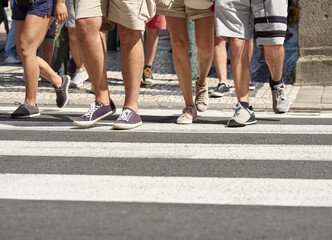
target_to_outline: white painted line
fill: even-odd
[[[0,174],[0,199],[39,200],[68,201],[125,202],[162,203],[197,204],[240,205],[279,206],[324,207],[332,207],[332,180],[310,180],[288,179],[263,179],[241,178],[206,178],[184,177],[145,177],[121,176],[64,175],[18,174]]]
[[[76,157],[80,156],[89,157],[95,157],[142,158],[148,158],[152,159],[163,158],[188,159],[223,159],[246,160],[303,160],[326,161],[332,161],[332,147],[329,145],[267,145],[237,144],[192,144],[170,143],[133,143],[111,142],[66,142],[64,138],[64,141],[51,142],[43,141],[14,141],[0,140],[0,155],[13,156],[43,156]]]
[[[265,124],[264,125],[258,124],[252,125],[242,128],[229,128],[221,124],[193,124],[186,126],[173,123],[143,123],[143,126],[129,131],[132,132],[138,132],[161,133],[159,132],[168,133],[198,133],[202,134],[209,133],[235,133],[268,134],[305,134],[309,135],[322,134],[332,134],[332,125],[287,125],[273,124],[269,125]],[[95,132],[106,132],[115,131],[111,129],[114,121],[104,120],[96,124],[91,128],[80,128],[75,126],[70,122],[59,122],[37,121],[32,122],[28,121],[0,121],[0,130],[4,130],[8,131],[10,130],[33,131],[71,131],[76,132],[80,131]]]
[[[284,114],[279,114],[277,115],[272,112],[259,112],[255,112],[256,118],[270,118],[274,119],[293,118],[297,119],[298,118],[332,118],[332,112],[316,112],[312,113],[298,112],[291,112]],[[61,109],[54,107],[39,107],[41,114],[45,115],[50,114],[59,114],[63,115],[68,114],[83,114],[87,112],[90,106],[87,106],[82,108],[74,107],[68,107]],[[179,109],[139,109],[139,114],[149,116],[179,116],[183,110]],[[207,110],[206,112],[198,113],[198,117],[232,117],[235,111],[213,110]],[[8,107],[0,106],[0,112],[10,115],[17,107],[17,106]],[[117,115],[121,113],[121,106],[118,106]]]

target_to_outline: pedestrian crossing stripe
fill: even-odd
[[[0,140],[0,155],[11,156],[45,156],[74,157],[79,156],[99,158],[102,157],[111,157],[124,158],[128,157],[135,158],[160,158],[189,159],[225,159],[242,160],[246,159],[265,160],[300,160],[323,161],[332,161],[332,147],[328,145],[266,145],[262,144],[258,145],[246,144],[200,144],[178,143],[141,143],[111,142],[80,142],[50,141],[12,141]]]
[[[206,178],[184,177],[147,177],[125,176],[103,176],[81,175],[54,175],[32,174],[0,174],[0,180],[1,184],[0,193],[0,199],[41,200],[66,201],[122,202],[168,203],[187,204],[243,205],[280,206],[323,207],[332,207],[332,180],[274,179],[230,178]]]
[[[222,124],[193,124],[188,126],[178,125],[174,123],[144,123],[141,127],[130,130],[130,132],[140,132],[159,133],[163,132],[174,133],[195,133],[199,134],[214,133],[240,133],[275,134],[306,134],[310,135],[325,134],[332,134],[332,125],[295,125],[257,124],[253,126],[249,126],[242,128],[229,128]],[[112,130],[112,123],[108,121],[104,120],[96,124],[91,128],[82,128],[73,126],[72,122],[59,122],[35,121],[30,125],[26,125],[19,121],[0,121],[0,130],[43,131],[69,131],[76,132],[80,131],[93,132],[108,132]]]

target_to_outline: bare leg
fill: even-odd
[[[77,37],[76,32],[76,28],[68,28],[69,38],[69,45],[71,53],[77,67],[77,68],[81,68],[85,70],[81,56],[79,51]]]
[[[43,17],[27,14],[25,21],[16,21],[15,30],[16,45],[18,50],[18,55],[21,60],[23,64],[26,88],[26,92],[25,103],[28,103],[32,105],[35,105],[38,83],[38,79],[41,71],[42,75],[52,82],[56,87],[60,87],[62,81],[60,76],[57,75],[44,60],[36,56],[36,52],[44,37],[48,28],[53,21],[53,17]]]
[[[90,18],[84,18],[76,20],[76,30],[77,36],[79,40],[78,45],[84,65],[88,73],[94,89],[97,102],[104,104],[109,104],[109,94],[106,71],[106,64],[107,58],[106,51],[106,39],[105,32],[99,32],[102,22],[102,17],[92,17]]]
[[[41,54],[43,59],[50,65],[51,65],[54,51],[54,44],[55,46],[54,42],[44,41],[46,40],[44,40],[41,47],[41,52],[42,52]]]
[[[249,93],[250,70],[249,58],[248,54],[249,46],[249,41],[244,39],[235,38],[231,38],[230,42],[231,54],[231,60],[232,70],[238,101],[241,102],[249,102],[249,96],[248,91]]]
[[[146,33],[145,52],[145,60],[146,64],[152,66],[155,55],[157,49],[159,38],[158,29],[146,28]]]
[[[215,67],[219,80],[219,81],[223,81],[227,82],[227,56],[226,41],[225,41],[218,37],[215,38],[214,51],[214,63]]]
[[[197,59],[199,71],[199,76],[198,85],[206,85],[206,79],[212,63],[214,52],[214,37],[213,39],[214,33],[214,16],[209,16],[211,17],[206,17],[195,20],[195,33],[197,49]]]
[[[187,31],[186,19],[166,16],[166,20],[171,38],[171,42],[173,54],[173,59],[174,65],[177,75],[186,106],[195,106],[193,99],[192,90],[192,81],[190,61],[189,54],[189,41]]]
[[[249,63],[250,63],[252,58],[254,46],[254,44],[253,37],[249,42],[249,47],[248,51]]]
[[[125,87],[125,102],[123,108],[128,108],[136,112],[138,111],[138,99],[141,80],[141,77],[143,73],[144,59],[144,52],[142,38],[141,39],[142,33],[138,30],[134,30],[130,29],[118,24],[118,31],[120,40],[121,48],[121,62],[122,74]]]
[[[284,46],[282,45],[265,45],[264,47],[265,59],[268,66],[270,70],[272,80],[277,82],[278,81],[282,78],[283,67],[285,55]]]

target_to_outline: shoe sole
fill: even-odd
[[[211,95],[211,97],[222,97],[225,95],[222,93],[218,93],[212,92]]]
[[[177,124],[181,125],[185,125],[192,124],[195,120],[196,122],[196,118],[192,120],[182,121],[183,122],[176,121]]]
[[[289,107],[287,110],[280,111],[278,110],[274,111],[275,114],[283,114],[288,112],[289,111]]]
[[[251,91],[254,91],[255,89],[255,87],[249,87],[250,92]]]
[[[69,86],[71,88],[76,88],[83,87],[84,86],[83,82],[82,84],[70,83]]]
[[[285,109],[279,109],[281,110],[274,108],[273,109],[274,113],[277,114],[283,114],[288,112],[290,107],[290,105],[287,105],[289,106]]]
[[[152,85],[152,82],[147,80],[144,81],[143,79],[141,82],[141,86],[148,86]]]
[[[227,122],[227,127],[243,127],[249,125],[255,124],[257,121],[257,120],[251,122],[241,123],[237,122],[234,120],[229,120],[228,124]]]
[[[39,113],[35,113],[37,114],[34,114],[26,116],[11,116],[11,118],[18,119],[31,118],[36,117],[42,115]]]
[[[142,125],[142,122],[138,122],[140,123],[133,124],[117,123],[119,124],[115,123],[113,125],[113,129],[116,130],[127,130],[132,129],[138,127]]]
[[[115,109],[110,112],[98,118],[93,121],[73,121],[73,123],[75,126],[84,127],[89,127],[93,125],[97,122],[109,116],[110,116],[116,112],[116,109]]]

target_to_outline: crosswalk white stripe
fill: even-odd
[[[325,111],[319,112],[308,113],[302,112],[289,112],[285,114],[280,115],[280,114],[277,115],[272,112],[262,112],[256,111],[255,114],[257,118],[269,118],[276,119],[291,118],[295,119],[300,118],[332,118],[332,112]],[[72,107],[68,107],[61,109],[54,107],[49,106],[47,107],[39,107],[41,114],[47,115],[48,114],[59,114],[63,115],[70,114],[82,114],[88,111],[89,106],[83,107],[82,108],[76,107],[70,108]],[[139,109],[139,114],[146,116],[158,116],[162,117],[173,116],[177,116],[181,113],[181,109]],[[228,110],[224,111],[218,110],[209,110],[205,112],[199,112],[197,116],[208,117],[229,117],[233,116],[234,112]],[[17,107],[17,106],[10,107],[0,106],[0,112],[10,115]],[[121,111],[118,109],[116,114],[120,114]]]
[[[179,125],[172,123],[143,123],[142,127],[131,130],[130,132],[153,132],[160,133],[158,132],[179,133],[248,133],[267,134],[306,134],[310,135],[323,134],[332,134],[332,125],[264,125],[259,124],[248,126],[244,128],[229,128],[221,124],[192,124],[187,126]],[[21,121],[2,121],[0,124],[0,130],[11,130],[34,131],[73,131],[77,132],[78,130],[92,132],[107,132],[111,131],[113,122],[105,121],[96,124],[95,127],[82,129],[74,126],[71,122],[53,122],[37,121],[33,123],[33,127],[29,122],[22,123]]]
[[[15,156],[52,156],[75,157],[79,156],[90,157],[147,158],[164,158],[187,159],[224,159],[245,160],[249,159],[262,160],[305,160],[328,161],[332,161],[332,147],[329,145],[264,145],[236,144],[197,144],[163,143],[134,143],[112,142],[72,142],[58,141],[54,142],[42,141],[10,141],[0,140],[0,155]]]
[[[60,175],[18,174],[0,174],[0,199],[43,200],[86,201],[119,202],[144,202],[167,203],[194,204],[250,205],[271,206],[294,206],[317,207],[332,207],[332,180],[310,180],[288,179],[262,179],[240,178],[206,178],[184,177],[150,177],[116,176]]]

